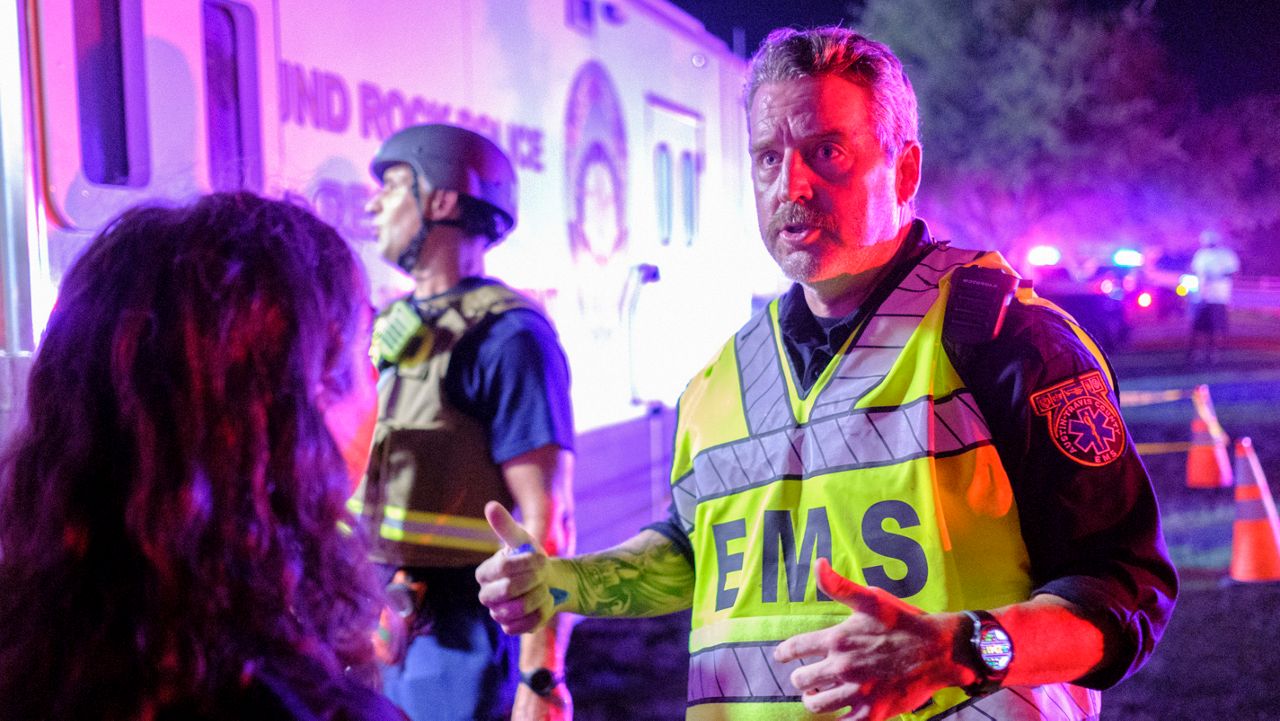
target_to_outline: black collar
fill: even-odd
[[[803,286],[796,282],[779,299],[778,311],[779,325],[786,340],[801,344],[812,343],[827,344],[837,349],[862,320],[865,314],[861,311],[873,312],[890,292],[900,284],[902,278],[937,244],[933,239],[925,222],[916,218],[901,247],[890,262],[891,269],[863,304],[841,319],[830,321],[816,319],[805,300]]]
[[[805,299],[803,285],[796,283],[778,299],[778,322],[783,338],[783,342],[802,393],[806,394],[823,370],[845,342],[879,306],[926,254],[938,245],[932,238],[924,221],[917,219],[913,223],[904,242],[888,265],[890,269],[863,303],[843,318],[818,320],[812,313]]]

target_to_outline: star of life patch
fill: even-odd
[[[1102,466],[1118,458],[1124,449],[1126,440],[1124,426],[1119,413],[1112,401],[1107,384],[1099,370],[1093,370],[1034,393],[1029,400],[1036,415],[1047,417],[1050,435],[1058,449],[1070,458],[1083,465]]]

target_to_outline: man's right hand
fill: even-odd
[[[514,635],[532,632],[544,626],[553,615],[553,600],[548,583],[548,557],[531,535],[515,521],[506,508],[499,503],[490,501],[485,508],[486,519],[504,547],[480,565],[476,571],[476,578],[480,586],[479,599],[490,611],[491,616],[507,634]]]

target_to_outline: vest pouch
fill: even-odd
[[[394,365],[396,375],[400,377],[418,380],[425,380],[431,372],[431,364],[428,362],[431,350],[437,339],[437,333],[442,331],[434,331],[430,328],[424,327],[420,332],[420,340],[412,350]]]
[[[394,303],[378,317],[375,323],[371,356],[380,367],[392,366],[400,377],[422,380],[429,375],[431,354],[438,347],[450,347],[455,340],[453,332],[439,325],[439,316],[455,311],[448,308],[434,309],[434,316],[424,316],[422,311],[409,302],[401,300]]]
[[[395,364],[408,354],[418,350],[417,346],[422,340],[421,333],[424,328],[424,323],[419,313],[409,302],[401,300],[393,303],[380,321],[375,338],[375,342],[379,350],[379,361],[387,363]]]

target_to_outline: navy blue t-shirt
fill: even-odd
[[[568,364],[553,327],[546,318],[534,310],[518,308],[488,318],[467,332],[454,348],[445,377],[444,388],[448,402],[479,421],[489,429],[491,459],[498,464],[547,445],[555,445],[568,450],[573,450],[573,425]],[[495,281],[469,278],[460,287],[470,288]]]

